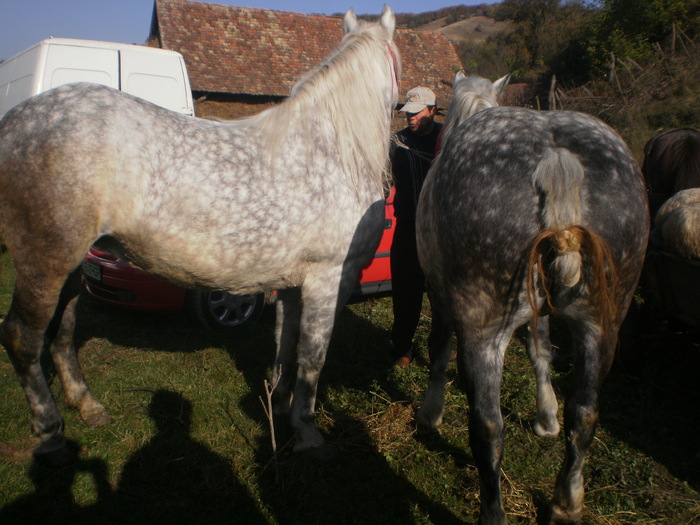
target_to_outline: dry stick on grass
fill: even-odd
[[[266,403],[260,396],[259,398],[269,422],[271,440],[272,450],[272,462],[274,466],[275,474],[275,484],[279,484],[280,477],[279,475],[278,454],[275,434],[273,410],[272,409],[272,394],[279,381],[279,375],[278,378],[274,385],[270,385],[268,381],[264,379],[264,385],[266,397]]]

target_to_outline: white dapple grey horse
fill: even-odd
[[[80,264],[88,248],[99,239],[145,270],[186,287],[203,287],[243,294],[278,289],[277,356],[273,371],[276,413],[288,413],[296,433],[296,451],[324,444],[314,420],[315,391],[337,312],[344,306],[361,269],[372,256],[382,234],[391,114],[399,95],[400,57],[392,39],[396,18],[386,5],[379,24],[358,21],[351,9],[344,18],[345,35],[338,47],[298,82],[287,101],[248,120],[227,123],[181,116],[110,88],[85,83],[62,86],[28,100],[11,110],[0,123],[0,232],[17,268],[12,306],[0,328],[0,341],[6,349],[29,402],[32,431],[41,441],[34,453],[49,461],[67,461],[62,418],[44,377],[39,357],[46,341],[65,392],[66,405],[76,407],[90,425],[109,422],[105,408],[90,393],[74,351],[73,336]]]

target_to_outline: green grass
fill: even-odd
[[[73,410],[65,409],[59,382],[52,379],[52,389],[66,420],[66,436],[79,451],[79,462],[63,469],[48,469],[34,463],[26,402],[5,352],[0,357],[0,523],[75,523],[446,524],[476,521],[478,512],[478,477],[468,444],[466,397],[457,384],[455,367],[451,365],[445,422],[437,434],[418,429],[413,417],[427,383],[426,349],[429,320],[422,318],[417,337],[419,357],[411,369],[388,372],[392,300],[382,297],[355,302],[344,310],[335,329],[321,381],[318,403],[318,426],[338,453],[333,460],[323,462],[292,454],[281,435],[279,463],[275,469],[266,417],[260,400],[274,355],[272,308],[257,322],[243,327],[230,337],[202,332],[180,315],[146,315],[109,308],[83,297],[76,339],[85,373],[96,396],[106,404],[114,422],[98,429],[87,427]],[[700,346],[672,339],[642,345],[633,366],[615,366],[604,387],[599,430],[586,467],[585,524],[658,523],[700,523],[700,387]],[[532,523],[551,496],[554,479],[563,458],[563,440],[540,440],[530,431],[534,415],[534,380],[522,345],[515,339],[507,355],[501,402],[507,426],[503,479],[505,506],[512,523]],[[562,345],[554,369],[555,387],[560,394],[568,383],[569,351]],[[5,256],[0,287],[0,313],[9,307],[13,269]]]

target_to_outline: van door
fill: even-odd
[[[83,81],[106,85],[116,89],[120,89],[119,78],[119,52],[115,49],[110,49],[65,45],[49,45],[47,56],[45,74],[42,85],[42,92],[67,83]]]
[[[180,56],[171,53],[165,54],[152,48],[131,46],[121,50],[121,90],[125,92],[147,100],[167,109],[181,113],[190,115],[194,114],[191,98],[191,93],[184,62]]]
[[[42,71],[38,64],[42,57],[42,46],[35,45],[0,65],[0,117],[22,101],[39,92],[39,85]]]

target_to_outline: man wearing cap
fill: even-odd
[[[415,224],[417,203],[424,179],[435,155],[441,124],[434,121],[437,110],[436,96],[430,88],[416,87],[407,93],[406,102],[400,110],[406,114],[407,126],[396,134],[391,153],[392,169],[395,188],[394,207],[396,226],[391,252],[392,288],[394,323],[392,330],[393,356],[396,366],[407,367],[413,359],[413,337],[419,321],[425,288],[424,277],[418,262]]]

